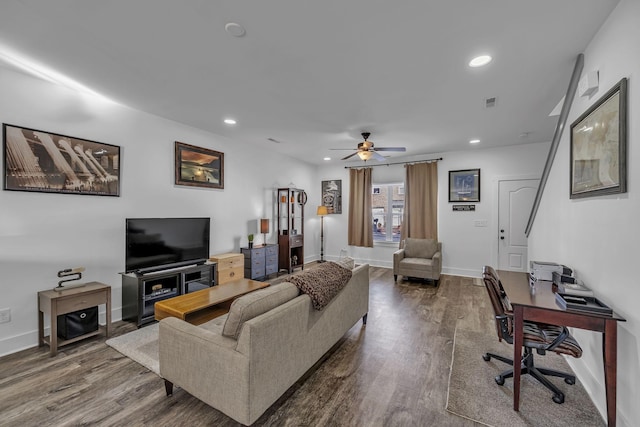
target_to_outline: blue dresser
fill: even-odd
[[[241,248],[241,251],[244,255],[244,277],[249,279],[258,280],[264,280],[270,275],[278,272],[278,244],[268,244],[249,248]]]

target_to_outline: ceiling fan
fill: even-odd
[[[349,155],[340,160],[346,160],[356,155],[357,155],[365,162],[370,159],[373,158],[379,161],[385,161],[385,157],[379,154],[378,151],[384,151],[405,152],[407,148],[403,147],[374,147],[374,143],[368,140],[371,132],[362,132],[361,134],[364,140],[358,144],[357,149],[331,149],[334,150],[356,150],[356,152]]]

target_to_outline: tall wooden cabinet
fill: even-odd
[[[278,220],[279,266],[279,270],[285,270],[290,273],[297,268],[304,268],[304,209],[307,199],[307,195],[304,190],[295,188],[280,188],[277,190]]]

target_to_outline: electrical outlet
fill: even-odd
[[[7,323],[11,321],[11,309],[9,308],[3,308],[5,309],[0,309],[0,323]]]

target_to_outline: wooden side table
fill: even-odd
[[[58,291],[50,290],[38,292],[38,346],[40,347],[47,343],[50,347],[50,356],[56,356],[58,347],[78,341],[82,339],[97,335],[104,329],[106,337],[110,337],[111,319],[111,286],[97,282],[89,282],[84,285]],[[59,339],[57,335],[57,316],[96,306],[106,304],[106,323],[105,327],[99,326],[98,330],[67,340]],[[50,316],[50,333],[48,337],[44,336],[44,315]]]

